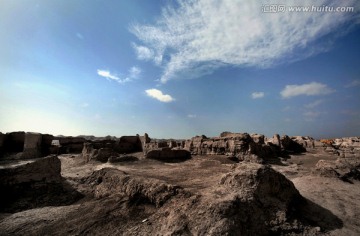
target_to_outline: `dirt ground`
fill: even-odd
[[[121,212],[121,203],[110,201],[95,206],[95,201],[89,194],[89,187],[79,180],[90,176],[94,171],[108,167],[115,168],[135,176],[160,180],[175,186],[179,186],[193,193],[206,196],[209,190],[218,183],[222,175],[234,169],[237,164],[223,156],[194,156],[189,160],[182,162],[167,163],[144,158],[142,153],[133,154],[139,160],[115,163],[84,162],[80,155],[62,155],[58,157],[61,161],[62,176],[70,185],[86,196],[74,204],[66,206],[50,206],[23,211],[11,214],[5,213],[0,214],[0,235],[45,235],[49,233],[57,235],[80,235],[96,234],[101,236],[101,231],[96,230],[96,220],[90,220],[80,228],[75,228],[79,221],[75,218],[86,218],[86,215],[77,215],[79,209],[88,208],[89,212],[94,212],[101,217],[106,217],[106,220],[112,219],[114,225],[121,224],[133,227],[146,221],[147,217],[153,213],[152,206],[142,206],[142,209],[133,209],[126,212]],[[337,156],[318,150],[311,150],[304,154],[291,156],[287,159],[271,164],[274,169],[282,173],[292,181],[302,196],[319,206],[331,212],[337,218],[321,219],[324,228],[332,229],[321,233],[327,235],[360,235],[360,182],[355,180],[352,184],[335,178],[324,178],[311,173],[318,160],[336,160]],[[62,223],[62,230],[57,234],[54,226]],[[118,232],[113,230],[114,234],[122,235],[120,228]],[[115,210],[110,210],[113,205]],[[318,217],[327,217],[322,215]]]

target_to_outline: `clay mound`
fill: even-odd
[[[296,205],[305,203],[305,201],[301,196],[292,183],[281,174],[268,167],[257,164],[245,165],[241,164],[234,171],[223,176],[218,186],[214,187],[210,194],[200,195],[189,194],[191,195],[179,194],[172,198],[165,204],[159,210],[149,217],[149,224],[126,230],[126,234],[133,235],[151,235],[155,234],[164,235],[246,235],[293,234],[302,233],[315,234],[316,229],[308,226],[304,226],[296,216],[302,214],[297,211]]]
[[[182,188],[157,179],[134,176],[114,168],[105,168],[94,172],[87,178],[78,179],[79,183],[89,188],[89,199],[80,205],[69,206],[67,214],[40,227],[24,231],[7,227],[13,218],[1,223],[0,228],[9,234],[13,232],[21,232],[28,235],[54,234],[59,235],[317,235],[320,230],[314,218],[311,225],[304,223],[304,212],[297,206],[305,207],[307,211],[305,216],[314,215],[313,209],[314,205],[306,208],[307,203],[301,196],[292,183],[281,174],[266,166],[258,164],[243,163],[238,165],[229,173],[222,176],[216,186],[210,187],[194,193]],[[320,219],[325,216],[320,214]]]
[[[352,182],[352,180],[360,180],[360,159],[356,158],[339,158],[335,161],[325,160],[319,160],[315,167],[313,171],[314,174],[319,175],[325,177],[332,177],[339,178],[344,181],[348,182]]]
[[[11,166],[0,170],[0,190],[1,194],[0,207],[0,212],[16,212],[22,210],[46,206],[52,206],[67,205],[76,201],[82,197],[82,195],[76,191],[62,179],[60,171],[61,169],[61,163],[57,156],[51,156],[39,159],[38,159],[30,163],[18,166]]]
[[[140,177],[134,177],[129,175],[125,172],[115,169],[109,168],[105,168],[95,172],[89,177],[84,180],[84,182],[93,186],[93,190],[94,196],[98,199],[106,197],[125,196],[130,200],[128,201],[136,204],[149,203],[159,207],[163,205],[166,201],[183,190],[180,187],[172,185],[153,179],[147,179]]]

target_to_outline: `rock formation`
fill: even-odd
[[[321,160],[317,163],[313,172],[313,173],[326,177],[331,177],[338,178],[345,181],[350,182],[353,180],[360,180],[360,159],[358,158],[339,158],[335,161],[325,160]]]
[[[204,135],[195,137],[185,142],[185,149],[190,151],[193,155],[225,155],[238,158],[241,161],[245,161],[260,162],[264,159],[274,158],[280,155],[280,147],[274,145],[270,145],[265,142],[265,136],[256,134],[250,135],[246,133],[236,133],[224,132],[220,134],[220,137],[208,138]]]
[[[282,175],[269,167],[258,164],[239,164],[234,170],[221,178],[218,185],[205,195],[195,194],[184,189],[155,179],[132,176],[122,171],[113,169],[103,169],[94,173],[85,180],[86,184],[94,188],[94,194],[96,198],[103,201],[110,198],[123,199],[117,202],[125,202],[123,208],[136,206],[141,209],[147,209],[148,214],[141,224],[137,224],[136,227],[122,228],[121,234],[126,235],[248,235],[279,235],[283,232],[295,234],[299,232],[311,232],[316,233],[315,227],[306,226],[298,216],[302,214],[297,207],[306,205],[306,201],[302,197],[291,182]]]
[[[303,137],[297,136],[299,137],[290,138],[289,136],[285,135],[281,138],[281,148],[286,151],[292,153],[299,153],[306,152],[306,147],[305,145],[306,141],[301,138]],[[304,144],[301,144],[302,143]]]
[[[123,136],[118,139],[109,139],[84,142],[82,152],[81,152],[84,159],[87,162],[91,160],[97,160],[103,162],[107,162],[110,157],[112,157],[112,160],[116,160],[122,154],[137,152],[142,151],[143,149],[141,140],[144,140],[144,138],[138,135],[134,136]]]
[[[24,146],[22,156],[22,158],[36,158],[41,157],[41,153],[42,135],[39,133],[26,133],[25,135]]]
[[[61,163],[57,156],[48,156],[50,157],[40,158],[27,164],[11,166],[0,169],[0,189],[1,193],[0,212],[10,212],[43,206],[52,205],[53,206],[72,203],[82,197],[81,195],[69,187],[64,184],[61,175]]]

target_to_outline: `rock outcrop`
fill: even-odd
[[[306,201],[299,193],[291,181],[281,174],[266,166],[254,163],[238,164],[233,171],[222,176],[217,186],[215,186],[205,195],[191,193],[185,189],[155,179],[132,176],[120,170],[106,168],[95,172],[83,182],[93,187],[95,197],[99,200],[104,201],[109,198],[122,199],[116,201],[123,203],[121,212],[134,205],[139,209],[146,209],[147,215],[143,216],[141,225],[136,223],[136,227],[122,228],[121,235],[261,235],[281,235],[285,232],[290,235],[300,233],[307,235],[316,235],[317,228],[302,223],[301,212],[297,207],[307,205]],[[104,220],[100,217],[99,221]]]
[[[72,203],[83,196],[71,188],[64,183],[61,176],[61,163],[57,156],[48,156],[50,157],[40,158],[27,164],[11,166],[0,169],[0,189],[1,195],[0,208],[0,212],[15,212],[21,210],[38,207],[51,205],[54,206],[68,204]]]
[[[119,154],[115,152],[113,148],[112,149],[111,144],[106,145],[106,144],[102,147],[101,147],[97,149],[93,147],[96,146],[92,143],[88,142],[83,144],[82,157],[84,158],[85,162],[89,162],[91,160],[95,160],[103,162],[107,162],[110,157],[114,156],[118,156]]]
[[[296,140],[300,141],[299,139],[295,138],[294,139],[289,137],[290,136],[284,135],[281,139],[281,145],[282,149],[286,151],[286,152],[293,153],[299,153],[306,152],[306,147],[303,146],[303,145],[296,141]]]
[[[91,160],[95,160],[103,162],[107,162],[110,157],[115,160],[122,155],[128,153],[139,152],[143,150],[142,143],[142,139],[144,142],[144,138],[138,135],[134,136],[123,136],[118,139],[110,139],[91,141],[84,142],[82,150],[82,155],[85,161],[87,162]]]
[[[360,180],[360,159],[358,158],[339,158],[335,161],[325,160],[320,160],[316,165],[314,171],[313,169],[313,173],[324,177],[329,177],[338,178],[345,181],[350,182],[353,180]]]
[[[360,158],[360,137],[345,137],[347,138],[335,139],[332,145],[332,146],[337,152],[340,157],[347,158]]]
[[[22,156],[22,158],[26,159],[27,158],[36,158],[41,157],[42,153],[41,154],[42,135],[39,133],[26,133],[25,135],[24,146]]]
[[[262,162],[263,159],[267,159],[274,158],[280,155],[280,147],[266,143],[264,135],[260,135],[256,134],[250,135],[246,133],[236,133],[224,132],[220,134],[220,137],[208,138],[204,135],[195,137],[185,142],[185,149],[190,151],[194,155],[225,155],[238,158],[241,161]]]
[[[167,184],[158,180],[152,179],[147,179],[140,177],[134,177],[129,175],[125,172],[115,169],[105,168],[95,172],[89,177],[85,181],[86,183],[94,185],[94,194],[97,199],[111,196],[114,197],[124,195],[129,198],[130,202],[139,204],[144,203],[149,203],[154,205],[158,207],[162,206],[167,200],[176,195],[182,190],[180,187]]]

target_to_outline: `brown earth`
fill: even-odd
[[[317,162],[321,160],[335,161],[338,157],[318,149],[313,149],[307,152],[271,164],[272,168],[286,176],[291,182],[272,171],[258,164],[239,164],[222,155],[194,156],[186,161],[169,163],[143,158],[143,153],[131,154],[134,158],[128,161],[112,163],[103,163],[92,161],[86,163],[80,155],[61,155],[61,175],[65,183],[83,195],[83,198],[72,204],[56,206],[40,206],[12,213],[0,212],[0,235],[225,235],[360,235],[360,181],[345,182],[337,178],[322,177],[313,173]],[[259,180],[263,176],[269,184],[265,185]],[[298,197],[297,189],[304,198]],[[241,184],[250,181],[245,187]],[[282,185],[275,187],[280,180]],[[265,202],[261,201],[272,194]],[[237,191],[243,188],[244,193]],[[270,218],[272,222],[264,222]],[[251,174],[249,178],[243,175]],[[292,188],[291,181],[296,188]]]

